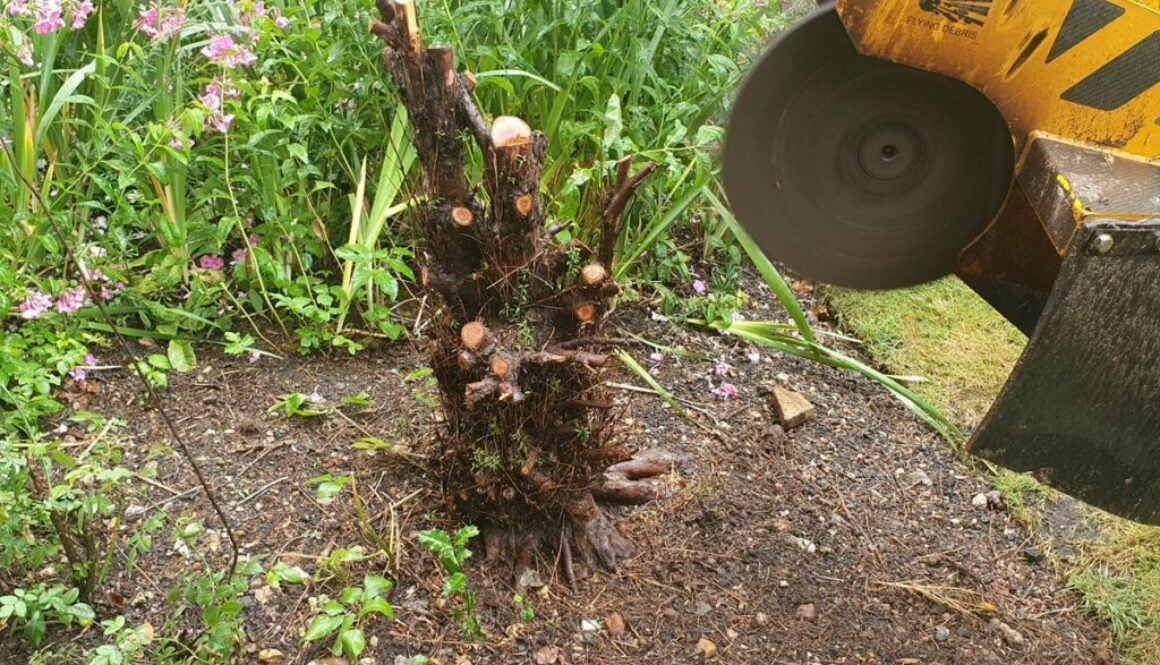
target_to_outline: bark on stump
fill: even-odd
[[[583,344],[599,335],[601,320],[618,288],[611,276],[615,244],[629,199],[656,167],[651,163],[632,173],[632,158],[622,160],[601,221],[602,240],[597,252],[577,242],[561,245],[546,228],[540,181],[548,145],[546,137],[517,118],[500,116],[489,124],[473,100],[474,78],[457,71],[452,49],[424,47],[413,0],[377,0],[382,21],[371,21],[371,31],[385,41],[384,63],[408,111],[431,205],[421,224],[427,243],[422,274],[424,285],[442,305],[436,318],[432,360],[447,421],[439,467],[447,507],[484,527],[489,557],[514,549],[522,562],[531,546],[544,539],[558,543],[566,576],[572,578],[572,553],[610,570],[631,550],[593,498],[637,504],[658,497],[658,488],[646,479],[672,469],[671,459],[624,466],[633,451],[607,445],[611,403],[602,393],[600,371],[609,357]],[[466,134],[479,146],[485,165],[482,197],[465,176]]]

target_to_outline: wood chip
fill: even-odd
[[[624,619],[619,612],[612,612],[607,618],[605,624],[608,631],[611,635],[616,636],[624,634],[626,627]]]
[[[778,387],[774,387],[772,394],[772,402],[782,426],[786,431],[795,428],[811,420],[816,414],[815,408],[804,396],[799,393]]]
[[[695,654],[702,660],[710,660],[716,658],[717,654],[717,647],[714,642],[711,641],[706,638],[700,638],[697,643]]]

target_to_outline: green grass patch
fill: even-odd
[[[843,326],[865,341],[867,353],[896,374],[912,374],[924,377],[925,381],[913,385],[915,391],[936,403],[953,421],[962,425],[976,425],[992,403],[1022,350],[1027,339],[957,278],[948,279],[905,290],[870,292],[834,289],[828,295]]]

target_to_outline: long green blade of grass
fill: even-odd
[[[703,189],[705,197],[717,212],[762,276],[766,283],[793,320],[801,337],[807,341],[816,343],[816,339],[806,316],[785,279],[740,224],[726,205],[707,186]]]

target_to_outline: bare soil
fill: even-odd
[[[371,619],[367,664],[405,662],[397,657],[425,654],[444,663],[684,663],[712,659],[733,663],[1074,664],[1113,662],[1105,630],[1079,614],[1053,569],[1027,558],[1028,535],[1004,510],[972,506],[972,497],[988,490],[936,435],[922,426],[881,387],[860,377],[768,352],[752,363],[748,344],[650,318],[646,309],[617,312],[614,326],[699,355],[651,361],[644,346],[630,349],[666,387],[692,408],[694,420],[680,416],[652,394],[616,388],[622,440],[642,449],[663,448],[685,456],[683,468],[666,479],[670,496],[640,508],[608,508],[637,551],[614,575],[578,566],[575,587],[566,586],[549,551],[538,564],[543,587],[529,592],[536,619],[523,624],[516,603],[511,562],[485,562],[480,539],[469,571],[487,641],[464,639],[441,592],[443,579],[436,562],[417,542],[418,530],[457,527],[442,511],[441,490],[426,479],[424,468],[436,453],[439,412],[433,387],[406,377],[425,363],[424,351],[399,345],[351,357],[264,359],[254,364],[203,347],[195,373],[174,376],[165,401],[229,512],[244,555],[265,555],[264,568],[279,560],[318,572],[318,556],[353,544],[377,550],[357,516],[350,485],[331,503],[321,504],[308,480],[322,474],[353,475],[369,523],[395,551],[349,571],[352,581],[371,571],[393,577],[396,620]],[[164,598],[184,575],[225,562],[229,546],[182,459],[173,452],[156,410],[146,409],[132,377],[115,371],[99,377],[100,392],[89,408],[127,421],[124,464],[154,480],[141,486],[144,506],[169,514],[167,527],[157,532],[153,549],[129,570],[120,562],[96,599],[100,615],[127,614],[130,626],[145,621],[194,637],[201,628],[197,611],[177,615]],[[270,590],[259,573],[244,598],[247,647],[239,662],[255,662],[258,649],[279,648],[292,664],[327,657],[329,644],[302,645],[301,636],[311,614],[310,596],[339,593],[343,579]],[[343,415],[290,419],[266,411],[284,393],[315,391],[333,406],[344,396],[368,393],[373,407],[340,406]],[[817,406],[817,418],[788,434],[781,432],[767,398],[774,385],[802,392]],[[211,529],[184,553],[170,534],[181,519],[202,519]],[[400,447],[405,454],[355,451],[352,442],[370,435]],[[762,288],[748,318],[775,318],[773,300]],[[634,375],[616,368],[605,373],[607,382],[644,387]],[[737,385],[739,397],[728,399],[710,391],[723,380]],[[714,374],[720,361],[731,366],[727,378]],[[10,652],[0,662],[24,662]]]

